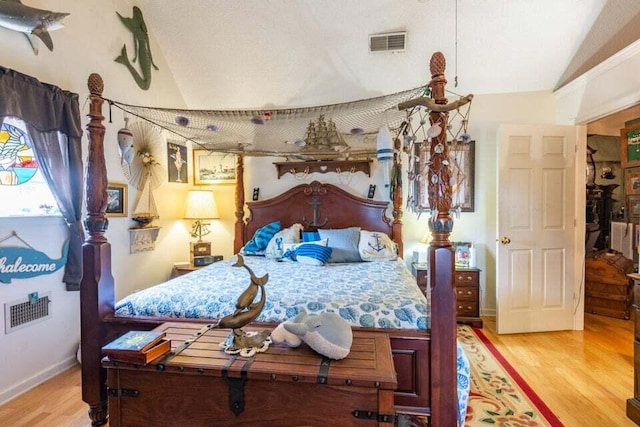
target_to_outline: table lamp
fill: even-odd
[[[196,220],[194,221],[191,231],[191,237],[198,237],[198,242],[202,242],[202,236],[206,235],[210,233],[208,226],[211,224],[202,220],[219,219],[219,216],[213,192],[204,190],[189,190],[188,195],[184,219]]]

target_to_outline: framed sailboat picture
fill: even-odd
[[[127,203],[128,201],[127,184],[115,183],[108,183],[107,188],[107,203],[106,216],[111,217],[124,217],[128,215]]]
[[[217,184],[231,184],[236,182],[236,156],[231,154],[215,153],[202,149],[193,149],[194,177],[194,184],[198,185]]]

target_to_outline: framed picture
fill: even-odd
[[[638,222],[640,219],[640,195],[630,195],[626,197],[627,201],[627,206],[628,212],[629,217],[632,222]]]
[[[449,146],[449,160],[451,168],[451,176],[454,182],[452,189],[452,209],[460,207],[462,212],[474,212],[474,173],[475,151],[475,140],[468,143],[459,143]],[[430,210],[428,195],[428,182],[426,178],[428,171],[430,155],[430,142],[415,143],[415,174],[422,173],[425,179],[415,179],[414,203],[417,211],[421,212]]]
[[[188,184],[188,171],[187,148],[186,146],[172,142],[167,142],[167,154],[168,176],[168,182],[173,183],[179,183]]]
[[[455,251],[454,256],[455,254],[455,268],[469,268],[469,259],[471,243],[469,242],[453,242],[453,246]]]
[[[128,215],[128,210],[127,205],[128,199],[127,188],[127,184],[115,183],[108,183],[107,190],[107,203],[106,216],[113,217],[124,217]]]
[[[627,170],[625,173],[625,195],[640,195],[640,171],[636,171],[632,172]]]
[[[640,166],[640,126],[635,126],[633,127],[624,128],[620,130],[621,138],[621,147],[620,151],[621,163],[622,168],[628,168]]]
[[[193,149],[194,176],[194,184],[198,185],[217,184],[230,184],[236,182],[236,156],[231,154],[215,153],[202,149]]]

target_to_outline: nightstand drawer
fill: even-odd
[[[456,289],[457,295],[457,301],[463,301],[476,302],[479,300],[478,295],[478,287],[459,287]]]
[[[479,285],[479,271],[456,270],[454,277],[455,282],[457,286],[474,285]]]
[[[466,317],[476,317],[479,315],[476,303],[470,302],[458,302],[456,312],[457,316]]]

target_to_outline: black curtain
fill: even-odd
[[[33,150],[41,170],[54,196],[69,229],[70,245],[63,278],[68,290],[78,290],[82,276],[82,245],[84,241],[84,234],[81,220],[83,195],[83,170],[81,140],[82,134],[78,95],[49,84],[43,83],[34,78],[0,66],[0,119],[9,116],[23,120],[33,144]]]

